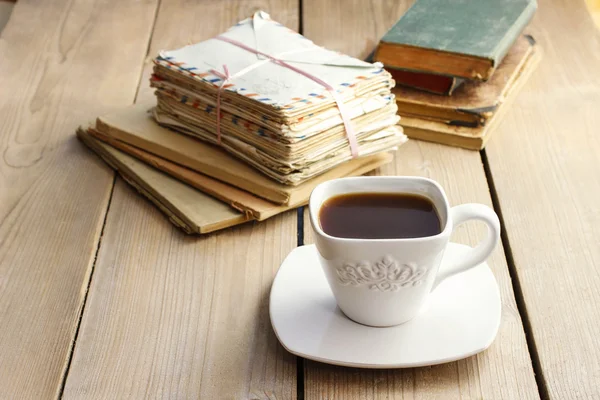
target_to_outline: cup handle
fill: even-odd
[[[470,220],[480,220],[486,223],[488,227],[486,237],[474,248],[470,250],[461,260],[439,272],[434,283],[432,290],[446,278],[465,271],[480,264],[488,258],[494,249],[499,240],[501,231],[498,217],[492,209],[482,204],[463,204],[451,208],[450,212],[453,223],[452,229],[453,231],[461,224]]]

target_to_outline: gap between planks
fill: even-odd
[[[297,400],[304,400],[305,396],[304,383],[304,374],[305,362],[303,357],[297,356],[297,369],[296,373],[297,379]],[[304,207],[299,207],[297,210],[297,246],[304,246]]]
[[[297,380],[296,385],[297,391],[296,396],[296,400],[305,400],[305,387],[304,377],[305,361],[303,357],[297,356],[296,374]],[[299,207],[297,210],[297,246],[304,246],[304,207]],[[304,34],[303,5],[303,0],[298,0],[298,10],[299,14],[298,19],[298,30],[300,34]]]
[[[111,204],[113,200],[115,186],[118,178],[117,172],[113,170],[113,179],[105,212],[103,218],[102,227],[95,251],[90,273],[78,319],[77,325],[69,351],[66,365],[61,380],[57,398],[62,400],[69,373],[78,338],[90,288],[92,283],[98,256],[101,246],[105,228],[107,222]],[[157,0],[156,6],[153,19],[151,33],[149,36],[146,48],[145,62],[143,63],[139,72],[138,82],[136,86],[136,91],[133,103],[137,102],[138,96],[144,73],[144,66],[148,57],[155,29],[161,3],[162,0]]]
[[[136,92],[133,103],[137,103],[138,97],[140,93],[141,84],[143,79],[146,62],[148,62],[148,58],[152,44],[153,39],[159,12],[161,6],[162,0],[157,0],[152,26],[152,30],[149,37],[146,49],[146,54],[144,62],[140,71],[138,82],[136,88]]]
[[[494,210],[498,216],[501,226],[501,242],[503,247],[517,308],[522,321],[528,350],[531,360],[538,392],[542,400],[546,400],[550,398],[534,337],[525,302],[522,288],[516,268],[512,251],[506,230],[501,208],[497,192],[490,168],[488,158],[485,149],[480,151],[480,155]]]

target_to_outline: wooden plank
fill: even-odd
[[[295,245],[295,212],[287,213],[258,224],[243,225],[196,239],[187,237],[169,223],[161,213],[119,180],[116,187],[85,312],[64,394],[64,398],[225,398],[294,398],[296,393],[296,361],[279,345],[270,325],[268,311],[268,296],[272,279],[281,261]]]
[[[600,167],[598,162],[600,153],[600,32],[594,24],[583,1],[553,0],[540,7],[530,30],[545,51],[545,57],[537,72],[521,93],[486,150],[516,269],[539,358],[544,387],[550,398],[600,398],[600,343],[597,339],[600,334],[600,312],[597,306],[600,302],[600,206]]]
[[[370,399],[407,398],[442,399],[493,398],[522,399],[539,397],[520,317],[516,307],[503,249],[499,247],[488,261],[499,283],[503,304],[503,318],[498,336],[490,349],[476,356],[457,362],[425,368],[397,370],[362,370],[331,366],[311,361],[305,361],[305,399],[336,399],[353,398]],[[304,34],[318,44],[361,57],[366,56],[375,46],[378,39],[400,16],[408,7],[408,2],[374,3],[367,7],[361,2],[346,2],[310,0],[304,2]],[[412,140],[398,150],[394,165],[385,167],[379,172],[384,175],[420,175],[435,179],[445,188],[452,204],[475,202],[491,205],[491,200],[479,153],[430,143]],[[460,227],[451,240],[472,245],[484,234],[485,228],[476,224]],[[313,241],[310,225],[305,211],[305,244]],[[331,20],[343,22],[332,24]]]
[[[133,0],[116,2],[74,1],[65,0],[45,1],[21,0],[16,5],[0,41],[0,171],[0,371],[0,398],[50,398],[58,393],[69,358],[113,181],[113,172],[88,153],[74,137],[76,127],[97,115],[131,103],[135,94],[157,5],[155,1],[140,2]],[[133,15],[137,17],[124,19],[121,15]]]
[[[272,279],[282,260],[296,245],[296,213],[292,211],[257,224],[252,223],[199,238],[186,237],[168,223],[161,214],[119,181],[116,186],[81,327],[64,393],[64,398],[144,398],[148,397],[221,399],[226,398],[271,398],[292,399],[296,397],[296,359],[280,346],[271,328],[268,313],[268,296]],[[216,35],[255,10],[251,3],[234,1],[224,2],[203,1],[195,3],[182,0],[161,2],[150,54],[155,54],[160,48],[172,48]],[[269,9],[273,18],[293,28],[299,26],[297,1],[273,3]]]

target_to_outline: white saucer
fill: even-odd
[[[315,245],[297,247],[284,260],[274,280],[270,297],[270,317],[275,332],[282,345],[291,353],[312,360],[339,365],[364,368],[400,368],[432,365],[453,361],[471,356],[484,350],[491,345],[499,328],[501,313],[501,301],[498,285],[488,265],[484,263],[468,271],[446,279],[432,293],[421,314],[409,322],[395,327],[375,328],[359,324],[346,317],[337,306],[318,260]],[[461,257],[470,247],[450,242],[446,252],[441,267],[450,260]]]

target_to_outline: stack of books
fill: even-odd
[[[155,65],[150,84],[155,90],[156,104],[142,104],[98,118],[94,125],[78,131],[80,139],[112,166],[129,182],[164,211],[176,225],[191,233],[204,233],[252,220],[263,220],[286,210],[306,204],[313,187],[329,179],[363,174],[391,161],[393,151],[407,140],[400,125],[395,97],[391,91],[395,84],[391,76],[380,63],[368,63],[318,46],[299,34],[274,21],[265,12],[258,12],[218,37],[173,51],[162,51],[154,61]]]
[[[373,58],[383,63],[396,81],[395,94],[405,133],[410,137],[473,149],[482,149],[510,103],[540,61],[541,53],[533,37],[522,33],[536,10],[535,0],[467,0],[459,2],[441,2],[434,0],[418,0],[381,40]]]

